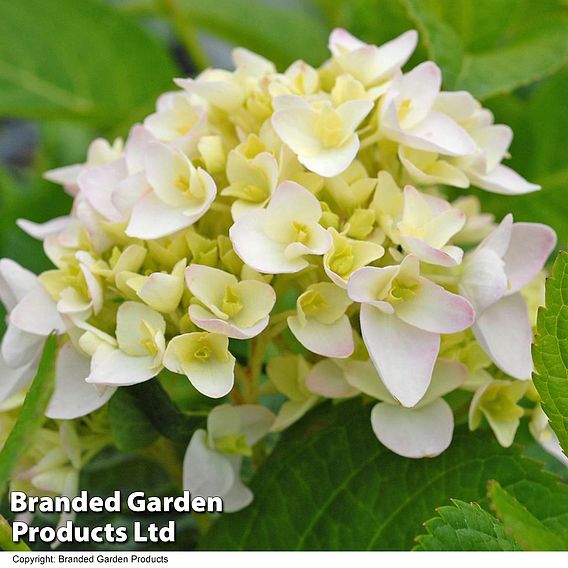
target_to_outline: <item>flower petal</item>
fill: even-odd
[[[506,195],[519,195],[536,191],[540,189],[539,185],[530,183],[512,169],[504,165],[500,164],[492,172],[485,174],[476,171],[468,170],[467,174],[473,184],[481,188],[494,193]]]
[[[449,292],[442,287],[420,276],[420,285],[414,297],[396,306],[395,311],[398,317],[405,322],[420,329],[435,333],[454,333],[465,330],[473,324],[475,317],[475,312],[470,302],[461,296]]]
[[[363,304],[361,308],[361,326],[363,338],[372,360],[389,392],[405,406],[414,406],[424,395],[430,383],[433,369],[439,351],[440,339],[438,334],[428,332],[409,325],[394,315],[388,315],[383,313],[375,307]]]
[[[230,229],[230,238],[236,253],[246,264],[258,272],[272,274],[297,272],[308,266],[308,262],[301,257],[289,258],[285,255],[286,244],[272,240],[264,233],[264,226],[267,214],[267,210],[255,210],[240,217]]]
[[[90,375],[90,359],[80,354],[68,341],[60,350],[57,357],[55,385],[55,389],[47,407],[46,414],[47,418],[69,420],[84,416],[103,406],[115,392],[115,388],[107,388],[101,393],[95,385],[87,383],[85,379]]]
[[[338,320],[331,324],[323,324],[313,318],[308,318],[303,326],[297,316],[292,316],[287,319],[290,330],[303,346],[314,353],[327,357],[340,358],[345,358],[350,356],[353,352],[354,348],[352,328],[349,320],[346,315],[342,315]]]
[[[326,359],[318,362],[311,370],[306,380],[306,387],[315,394],[325,397],[335,399],[348,398],[357,395],[359,391],[348,383],[345,377],[343,369],[333,360]]]
[[[139,201],[134,205],[128,226],[125,231],[126,235],[130,237],[142,239],[157,239],[171,234],[192,225],[196,219],[185,215],[182,209],[171,207],[163,202],[156,196],[154,192],[150,191]]]
[[[33,334],[46,336],[55,331],[62,334],[65,330],[65,326],[57,310],[55,303],[46,291],[42,287],[29,292],[10,313],[10,323],[23,331]]]
[[[526,303],[519,292],[510,296],[506,296],[488,308],[480,315],[472,329],[476,338],[494,363],[502,370],[513,377],[522,380],[529,379],[533,370],[531,351],[532,333]]]
[[[416,408],[407,408],[380,403],[375,406],[371,413],[371,422],[373,430],[379,441],[392,451],[404,457],[415,458],[433,457],[439,455],[449,447],[452,439],[454,423],[453,415],[450,407],[443,399],[439,399],[427,405]]]
[[[86,379],[88,383],[116,386],[128,386],[144,382],[154,377],[160,372],[161,368],[154,365],[154,358],[150,356],[130,356],[117,349],[102,347],[96,351],[91,360],[91,370],[89,375]]]
[[[505,269],[509,282],[508,294],[515,293],[531,282],[536,275],[541,271],[548,257],[553,250],[557,241],[555,232],[548,226],[536,223],[515,223],[512,227],[510,244],[504,257]]]
[[[201,429],[193,434],[184,457],[183,468],[183,481],[184,489],[189,490],[192,496],[200,496],[204,497],[217,496],[223,497],[230,491],[236,480],[236,473],[231,463],[227,457],[209,447],[207,443],[207,433]]]
[[[353,161],[359,149],[360,143],[356,134],[352,134],[339,148],[328,148],[322,149],[316,154],[310,155],[298,154],[298,160],[309,170],[326,178],[330,178],[338,175],[348,168]]]

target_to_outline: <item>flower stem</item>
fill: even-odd
[[[164,15],[170,22],[191,59],[199,71],[209,67],[209,62],[206,54],[202,48],[197,37],[196,31],[186,14],[179,6],[177,0],[157,0],[158,6]]]

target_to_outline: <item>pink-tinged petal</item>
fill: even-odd
[[[353,161],[359,149],[359,140],[356,134],[352,134],[344,144],[338,148],[321,149],[315,155],[298,155],[298,160],[309,170],[323,177],[330,178],[338,175],[348,168]]]
[[[68,341],[60,350],[57,357],[56,368],[55,389],[46,411],[47,418],[69,420],[84,416],[103,406],[115,392],[115,388],[107,388],[100,393],[96,386],[85,381],[90,372],[90,359],[80,354]]]
[[[41,350],[46,337],[34,334],[31,334],[21,330],[14,325],[8,324],[6,331],[2,339],[1,348],[1,354],[3,359],[10,368],[17,369],[28,364],[36,358]]]
[[[71,221],[71,216],[60,216],[43,223],[37,223],[24,219],[18,219],[16,223],[20,229],[30,236],[36,239],[41,240],[50,235],[57,234],[65,230],[69,225]]]
[[[17,368],[13,368],[9,367],[3,357],[0,355],[0,403],[2,403],[13,395],[25,388],[32,382],[37,368],[37,359]]]
[[[381,378],[391,394],[405,406],[412,407],[423,397],[430,383],[435,362],[439,352],[440,338],[438,334],[428,332],[409,325],[394,315],[386,315],[373,306],[361,305],[361,328],[364,341],[373,362]]]
[[[484,249],[491,249],[501,258],[503,258],[509,248],[511,239],[513,223],[513,217],[511,214],[507,214],[500,223],[480,244],[477,250]]]
[[[476,147],[475,143],[466,131],[454,121],[445,114],[434,111],[418,124],[404,133],[402,142],[411,147],[428,151],[433,151],[452,156],[462,156],[471,154],[475,151]]]
[[[55,331],[62,334],[65,330],[65,326],[58,312],[54,301],[43,288],[39,288],[28,293],[10,313],[10,320],[11,324],[26,332],[33,334],[46,336]]]
[[[382,403],[376,404],[371,413],[371,422],[374,433],[382,444],[399,455],[410,458],[436,457],[448,448],[452,439],[454,423],[453,415],[450,407],[444,400],[439,399],[427,405],[417,408],[406,408]]]
[[[311,370],[306,379],[306,387],[315,394],[328,398],[336,399],[347,398],[358,395],[359,391],[348,383],[345,378],[342,368],[334,361],[327,359],[318,362]]]
[[[557,240],[555,232],[548,226],[536,223],[515,223],[512,227],[510,244],[504,257],[506,274],[509,280],[509,294],[516,292],[531,282],[542,269],[546,261],[556,245]]]
[[[124,217],[128,217],[136,203],[141,200],[145,193],[149,192],[151,189],[143,172],[138,173],[130,176],[118,184],[111,197],[111,201],[115,207]]]
[[[420,329],[434,333],[454,333],[465,330],[473,324],[475,317],[475,312],[470,302],[461,296],[449,292],[442,287],[420,276],[420,284],[414,297],[402,303],[395,308],[396,315],[405,322]]]
[[[485,309],[503,297],[507,289],[508,281],[505,271],[505,263],[491,248],[479,249],[469,256],[464,264],[459,286],[460,293],[468,298],[473,304],[478,315],[482,313]]]
[[[269,322],[269,317],[267,316],[252,326],[247,328],[240,328],[233,323],[225,321],[216,317],[206,309],[196,304],[189,307],[189,317],[193,323],[203,330],[224,335],[231,338],[244,340],[249,339],[258,335],[265,329]]]
[[[0,259],[0,299],[4,305],[7,311],[11,311],[22,298],[24,298],[28,292],[41,288],[38,278],[35,274],[19,265],[16,261],[6,258]]]
[[[159,373],[161,369],[154,366],[154,358],[150,356],[130,356],[117,349],[110,349],[102,347],[98,349],[92,357],[90,374],[86,380],[90,383],[114,386],[128,386],[144,382],[154,377]]]
[[[519,292],[510,296],[506,296],[485,310],[479,317],[472,329],[477,340],[492,360],[501,370],[517,379],[526,380],[530,378],[533,368],[531,353],[532,332],[526,303]]]
[[[285,254],[286,245],[270,239],[264,232],[264,227],[267,211],[263,210],[256,210],[240,217],[230,229],[229,235],[235,251],[240,258],[249,266],[259,272],[271,274],[286,273],[295,273],[308,266],[308,262],[301,258],[288,258]]]
[[[144,170],[144,155],[149,144],[158,140],[143,126],[140,124],[136,124],[131,128],[125,147],[124,153],[129,173],[135,174]]]
[[[171,234],[192,225],[196,220],[185,215],[182,209],[171,207],[163,202],[150,190],[133,208],[131,218],[125,232],[127,236],[135,238],[146,239],[157,239]]]
[[[458,247],[452,246],[446,246],[441,249],[435,248],[422,240],[414,237],[406,237],[402,236],[402,243],[405,249],[409,252],[416,255],[423,262],[435,265],[449,267],[456,266],[461,263],[463,256],[463,250]]]
[[[323,324],[312,318],[307,319],[304,326],[296,315],[288,318],[288,325],[290,330],[302,345],[311,352],[327,357],[338,358],[344,358],[348,357],[352,354],[354,349],[353,336],[351,325],[346,315],[342,315],[337,321],[332,324]]]
[[[539,185],[531,183],[526,180],[512,169],[504,165],[500,164],[491,172],[486,174],[468,169],[467,174],[473,184],[481,188],[494,193],[506,195],[519,195],[536,191],[540,189]]]
[[[81,192],[94,209],[106,219],[110,221],[122,221],[122,215],[112,203],[112,192],[121,181],[127,177],[128,173],[126,166],[126,162],[123,157],[105,164],[91,168],[80,174],[78,181]]]
[[[232,487],[236,478],[236,473],[227,457],[208,446],[206,431],[200,429],[194,433],[186,451],[183,464],[183,481],[184,489],[190,491],[192,496],[200,496],[204,497],[215,496],[223,497]]]
[[[328,47],[333,55],[341,55],[343,51],[351,51],[368,45],[366,44],[351,34],[346,30],[342,28],[334,28],[330,34],[328,42]]]

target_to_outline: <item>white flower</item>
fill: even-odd
[[[527,286],[540,271],[556,244],[556,236],[553,230],[545,225],[534,223],[513,223],[512,215],[507,215],[496,229],[472,252],[465,257],[459,283],[460,293],[469,299],[476,308],[477,317],[473,330],[478,341],[497,366],[512,377],[519,379],[528,379],[533,369],[531,352],[532,334],[527,306],[519,290]]]
[[[235,220],[242,215],[254,209],[264,207],[269,200],[276,187],[278,178],[278,164],[273,155],[267,152],[261,152],[249,159],[237,150],[232,150],[229,154],[226,167],[226,174],[230,185],[221,191],[221,195],[236,198],[231,207],[232,216]]]
[[[252,211],[238,218],[229,233],[234,248],[239,257],[248,265],[259,272],[273,274],[298,272],[309,265],[304,255],[322,255],[331,247],[332,241],[331,235],[318,223],[323,213],[319,202],[308,190],[293,182],[283,182],[276,189],[266,209]]]
[[[425,62],[416,67],[408,73],[395,78],[381,101],[380,107],[379,126],[380,132],[386,137],[407,147],[454,156],[461,156],[471,154],[475,151],[476,145],[465,129],[446,114],[433,108],[440,91],[441,81],[441,71],[433,62]]]
[[[192,303],[189,308],[190,319],[199,327],[207,331],[218,333],[237,339],[249,339],[261,333],[269,323],[269,314],[273,307],[276,300],[276,294],[270,285],[256,280],[243,280],[239,282],[235,276],[221,270],[197,264],[191,264],[187,269],[185,275],[188,288],[199,303]]]
[[[345,358],[351,355],[354,348],[352,328],[345,311],[352,302],[344,289],[332,283],[322,282],[309,286],[305,292],[298,297],[296,305],[297,309],[297,314],[286,319],[290,330],[302,345],[312,352],[326,357]]]
[[[44,178],[52,182],[63,185],[66,191],[72,195],[76,195],[78,188],[77,181],[80,174],[84,171],[90,168],[110,162],[120,157],[123,150],[123,139],[117,138],[112,145],[106,140],[101,138],[96,138],[89,146],[87,153],[87,161],[83,164],[75,164],[58,168],[48,171],[44,174]]]
[[[274,100],[275,110],[271,120],[272,126],[284,143],[288,145],[297,156],[299,161],[308,169],[324,177],[332,177],[338,175],[348,167],[355,157],[359,148],[359,140],[355,130],[373,107],[373,102],[365,100],[355,100],[347,101],[335,108],[329,100],[318,100],[310,103],[300,97],[289,95],[284,95]]]
[[[420,400],[411,409],[401,405],[391,395],[383,383],[370,362],[349,361],[345,366],[345,377],[348,384],[362,392],[381,401],[372,408],[371,415],[371,422],[373,430],[379,441],[394,452],[402,456],[412,458],[434,457],[446,450],[451,442],[454,424],[453,412],[442,396],[462,386],[467,378],[467,370],[463,364],[455,361],[438,360],[434,368],[430,385]]]
[[[344,29],[338,28],[332,31],[329,38],[329,48],[333,56],[333,60],[337,63],[344,72],[349,74],[359,81],[367,88],[389,80],[408,61],[416,46],[418,39],[418,33],[413,30],[408,31],[379,47],[371,44],[366,44],[353,36]]]
[[[2,340],[1,355],[6,365],[14,369],[21,369],[36,359],[42,348],[46,337],[53,332],[61,333],[65,332],[65,326],[56,308],[55,303],[41,284],[37,276],[10,259],[0,259],[0,298],[9,314],[7,329]]]
[[[90,373],[90,359],[76,350],[71,342],[67,342],[59,349],[56,364],[55,388],[45,413],[48,418],[69,420],[84,416],[105,405],[114,393],[116,389],[112,387],[102,387],[85,382]]]
[[[199,139],[206,133],[207,119],[205,109],[201,106],[193,104],[187,95],[177,92],[163,94],[158,100],[157,112],[148,116],[144,121],[144,126],[158,141],[169,143],[189,155],[195,152]]]
[[[380,245],[374,242],[351,239],[339,233],[334,228],[328,228],[333,240],[333,245],[324,256],[324,269],[328,277],[338,286],[343,288],[347,288],[347,283],[351,274],[360,268],[380,258],[384,255],[384,248]]]
[[[217,333],[193,332],[174,337],[168,344],[163,361],[166,368],[173,372],[186,375],[193,386],[201,393],[212,398],[220,398],[231,392],[234,382],[234,373],[235,359],[228,349],[228,336]]]
[[[200,168],[195,168],[185,154],[166,145],[157,143],[148,146],[145,156],[145,169],[147,180],[151,188],[134,206],[126,232],[128,236],[144,239],[154,239],[166,236],[193,224],[207,212],[216,195],[215,183],[209,174]]]
[[[470,404],[469,415],[469,430],[476,430],[480,425],[484,416],[486,418],[498,441],[504,447],[509,447],[513,442],[515,434],[520,424],[520,419],[524,414],[524,410],[518,403],[527,391],[530,383],[523,381],[491,380],[477,390]]]
[[[164,336],[166,325],[164,319],[159,313],[140,303],[134,302],[124,302],[119,308],[117,314],[116,337],[116,345],[111,345],[103,342],[94,353],[92,357],[90,373],[86,380],[90,383],[119,386],[127,386],[146,381],[156,376],[163,368],[162,361],[165,349],[165,340]]]
[[[421,261],[440,266],[454,266],[461,263],[463,252],[458,246],[446,245],[450,239],[464,227],[466,217],[462,210],[451,207],[445,200],[420,193],[414,187],[408,186],[404,190],[404,202],[402,218],[397,227],[399,231],[403,247],[409,252],[417,256]]]
[[[406,407],[414,406],[424,395],[429,385],[440,345],[440,333],[455,333],[471,326],[475,316],[473,308],[467,300],[420,276],[418,257],[409,254],[398,266],[390,266],[382,268],[370,267],[361,268],[350,277],[348,285],[348,294],[353,301],[362,303],[360,317],[362,334],[371,358],[390,393]]]
[[[207,420],[207,431],[200,429],[194,433],[186,452],[183,464],[183,473],[184,489],[189,490],[192,496],[212,497],[217,496],[222,498],[225,513],[237,511],[252,503],[253,498],[252,492],[240,481],[240,470],[243,456],[252,456],[252,448],[269,430],[274,420],[274,415],[264,407],[255,405],[244,405],[238,406],[222,405],[214,408],[210,413]]]

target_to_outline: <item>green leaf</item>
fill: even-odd
[[[533,382],[542,400],[542,406],[550,421],[550,425],[556,434],[563,449],[568,456],[568,298],[568,253],[561,251],[554,264],[551,276],[548,280],[546,286],[546,308],[541,308],[538,312],[536,341],[533,347],[533,357],[536,371],[533,375]]]
[[[274,61],[279,68],[283,69],[296,59],[301,59],[313,65],[319,65],[329,56],[327,50],[327,30],[322,20],[316,12],[305,9],[290,9],[260,0],[216,0],[212,2],[204,2],[200,0],[179,0],[180,7],[186,10],[191,21],[197,26],[224,38],[235,44],[252,50]]]
[[[437,0],[399,0],[415,23],[429,52],[430,57],[443,68],[446,88],[468,90],[481,99],[512,91],[535,82],[556,72],[568,63],[568,7],[556,0],[543,0],[537,3],[526,0],[458,0],[441,2]]]
[[[567,550],[568,541],[550,530],[523,505],[506,491],[496,482],[489,482],[489,494],[494,509],[506,528],[522,546],[526,550],[538,550],[542,551],[559,550]],[[542,508],[543,504],[538,504]]]
[[[71,118],[90,122],[103,127],[114,126],[118,123],[131,123],[150,112],[156,97],[162,92],[173,86],[172,79],[177,72],[165,48],[141,28],[111,8],[94,0],[82,0],[79,7],[75,0],[28,0],[24,2],[1,2],[0,7],[0,115],[18,116],[41,119],[52,118]]]
[[[454,506],[444,506],[437,509],[438,516],[428,521],[424,525],[428,534],[418,536],[415,550],[426,551],[504,551],[519,550],[518,544],[506,533],[502,524],[494,517],[474,503],[468,504],[458,500],[452,500]]]
[[[139,405],[138,400],[130,390],[126,388],[120,388],[113,396],[109,402],[108,410],[110,430],[115,444],[118,449],[124,451],[130,451],[146,447],[152,444],[160,435]]]
[[[36,434],[41,427],[44,420],[44,413],[54,389],[55,363],[57,348],[57,339],[54,334],[47,338],[36,375],[23,403],[19,416],[0,453],[0,496],[4,493],[11,478],[12,473],[19,459],[23,455],[33,442]]]
[[[12,537],[12,528],[6,519],[0,514],[0,550],[9,551],[31,551],[25,541],[21,540],[17,543],[13,542]]]
[[[406,550],[411,548],[424,520],[431,517],[436,507],[454,498],[486,504],[487,481],[493,478],[520,500],[529,482],[539,480],[534,499],[545,499],[559,483],[555,477],[542,471],[538,463],[520,456],[520,447],[504,449],[498,445],[490,432],[470,432],[464,427],[457,430],[451,447],[439,457],[432,459],[412,460],[395,455],[380,444],[372,432],[369,418],[370,408],[355,400],[336,405],[323,404],[284,434],[282,440],[250,483],[256,499],[249,508],[231,515],[223,515],[208,533],[202,547],[216,550],[322,550]],[[565,503],[550,502],[548,516],[556,518],[568,513]]]
[[[204,424],[204,418],[200,416],[192,416],[182,413],[157,380],[151,380],[128,388],[129,393],[137,402],[139,408],[153,426],[161,435],[175,443],[187,446],[194,431]]]

